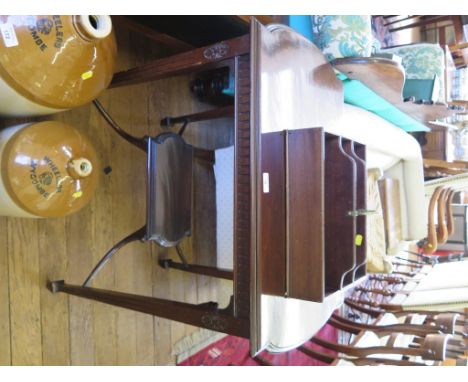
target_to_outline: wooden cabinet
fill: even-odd
[[[319,302],[323,301],[326,295],[340,289],[365,273],[365,216],[360,214],[366,207],[366,186],[365,147],[347,139],[324,132],[321,127],[261,134],[261,168],[263,192],[260,201],[261,236],[260,240],[264,259],[260,265],[262,293]]]
[[[426,133],[426,138],[427,142],[422,147],[422,154],[424,158],[431,159],[447,160],[447,151],[449,140],[449,131],[447,127],[434,125],[431,128],[431,132]]]

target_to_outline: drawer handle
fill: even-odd
[[[358,209],[356,210],[348,211],[347,215],[350,216],[356,217],[358,216],[362,216],[377,215],[379,211],[375,210]]]

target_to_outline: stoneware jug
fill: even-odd
[[[116,53],[116,43],[112,28],[112,22],[109,16],[84,15],[80,16],[0,16],[0,114],[7,116],[26,116],[50,114],[86,104],[96,98],[109,84],[112,78]]]
[[[98,161],[96,152],[92,144],[83,134],[73,127],[60,122],[52,121],[46,121],[37,123],[23,124],[7,128],[0,131],[0,164],[1,168],[0,185],[0,215],[35,218],[64,216],[75,212],[87,204],[95,191],[98,181]]]

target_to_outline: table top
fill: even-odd
[[[270,295],[262,293],[261,263],[266,254],[262,252],[261,239],[262,224],[260,206],[263,183],[260,162],[262,150],[269,150],[261,145],[262,135],[287,130],[292,130],[326,126],[339,120],[343,107],[343,89],[332,68],[318,48],[303,36],[283,25],[270,25],[266,28],[257,22],[252,22],[251,36],[252,120],[252,165],[254,203],[253,208],[255,218],[252,223],[252,244],[254,258],[251,275],[251,316],[251,351],[253,355],[263,349],[275,352],[288,350],[297,347],[312,337],[326,322],[333,311],[343,303],[344,289],[328,295],[321,303]]]

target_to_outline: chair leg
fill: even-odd
[[[111,128],[124,139],[126,140],[140,149],[145,152],[147,152],[147,143],[145,137],[136,137],[130,134],[121,128],[112,118],[99,101],[96,98],[93,103],[102,116],[106,121]]]
[[[389,29],[389,32],[394,32],[402,30],[407,29],[426,26],[427,24],[431,24],[440,21],[438,22],[443,21],[449,19],[449,17],[445,15],[441,15],[439,16],[435,16],[427,18],[428,19],[423,19],[414,23],[403,26],[402,27],[394,28]]]
[[[208,120],[224,118],[233,117],[234,115],[234,106],[231,105],[193,114],[186,115],[178,117],[166,117],[160,121],[161,127],[170,127],[180,123],[185,124],[192,122],[198,122]],[[182,134],[179,132],[180,136]]]
[[[387,313],[391,313],[395,315],[421,314],[428,316],[437,316],[443,312],[439,311],[427,310],[421,309],[403,310],[403,307],[401,305],[381,303],[359,299],[345,298],[345,304],[362,312],[372,316],[372,317],[376,317],[380,314]],[[459,314],[462,318],[467,317],[465,313],[454,311],[446,311],[442,313],[449,313]],[[373,307],[370,309],[365,306],[367,306]]]
[[[360,347],[355,347],[348,345],[344,345],[328,341],[318,337],[314,337],[310,340],[318,345],[333,351],[346,354],[350,356],[357,357],[361,358],[371,356],[375,354],[395,354],[400,355],[415,356],[428,357],[429,354],[425,348],[408,348],[400,347],[382,346]]]
[[[249,320],[236,317],[232,314],[232,303],[227,309],[218,309],[218,304],[213,302],[206,303],[197,305],[151,297],[80,286],[67,284],[62,280],[48,283],[48,289],[54,293],[61,292],[140,312],[180,322],[245,338],[250,338],[250,327]]]
[[[354,363],[357,366],[376,366],[380,365],[399,366],[427,366],[426,364],[418,362],[414,362],[402,359],[403,360],[399,360],[382,358],[366,357],[368,358],[357,358],[349,359],[349,361]]]
[[[187,264],[175,262],[169,259],[163,259],[159,260],[159,264],[163,269],[171,268],[176,269],[187,272],[208,276],[229,280],[233,280],[234,276],[232,271],[224,269],[213,267],[199,265]]]
[[[345,304],[351,308],[359,311],[368,315],[373,318],[377,318],[377,317],[382,314],[386,312],[380,309],[370,308],[365,305],[363,305],[352,300],[348,298],[349,299],[345,299]]]
[[[394,277],[380,274],[372,274],[368,276],[368,280],[373,280],[382,282],[386,282],[388,284],[403,284],[407,282],[409,280],[398,277]]]
[[[260,356],[256,356],[252,358],[261,366],[274,366],[274,364],[264,358]]]
[[[210,150],[198,148],[194,147],[194,157],[200,160],[202,160],[212,165],[215,163],[215,154],[213,150]]]
[[[187,266],[188,264],[187,260],[186,259],[180,246],[178,245],[175,247],[176,249],[177,254],[183,265],[183,266]],[[160,264],[161,266],[161,263]]]
[[[447,327],[438,325],[427,325],[405,324],[379,325],[364,324],[355,322],[349,320],[335,314],[329,319],[328,323],[336,328],[353,334],[357,334],[362,330],[369,330],[374,332],[379,337],[394,333],[403,333],[423,337],[428,334],[435,334],[442,332],[449,334]]]
[[[411,292],[405,291],[394,291],[382,289],[374,288],[362,287],[360,286],[355,288],[356,291],[358,291],[366,293],[370,293],[379,294],[387,297],[391,297],[396,295],[397,294],[405,294],[407,295]]]
[[[391,21],[383,24],[383,26],[387,26],[402,22],[419,16],[414,15],[412,15],[405,18],[403,18]]]
[[[296,349],[310,357],[314,358],[320,361],[325,363],[330,364],[336,359],[336,357],[330,354],[316,350],[316,349],[309,348],[303,345]]]
[[[401,360],[396,360],[381,358],[375,358],[371,357],[363,358],[353,358],[341,357],[337,356],[335,357],[329,354],[310,348],[303,346],[299,346],[298,350],[307,355],[320,361],[325,363],[330,364],[336,360],[345,360],[353,363],[357,366],[364,366],[371,365],[375,366],[383,364],[387,365],[404,366],[425,366],[425,364],[405,361]]]
[[[112,247],[103,257],[97,264],[91,272],[83,283],[83,287],[87,287],[94,278],[95,278],[98,273],[106,264],[117,252],[120,249],[127,244],[131,242],[139,240],[143,240],[146,233],[146,225],[135,232],[126,237]]]

